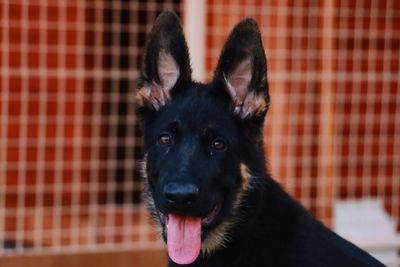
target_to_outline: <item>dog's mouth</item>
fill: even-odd
[[[216,220],[221,210],[223,200],[221,199],[216,204],[210,213],[204,217],[194,217],[190,215],[171,213],[166,215],[159,211],[158,212],[161,223],[166,233],[168,252],[170,259],[178,264],[189,264],[195,261],[200,254],[202,238],[204,235],[204,229],[211,227]]]
[[[221,198],[215,205],[211,212],[206,216],[201,218],[201,226],[204,228],[211,226],[214,222],[218,215],[221,209],[223,200]],[[166,215],[159,210],[158,211],[158,215],[160,219],[160,221],[164,228],[167,224],[168,225],[170,215]],[[183,216],[185,215],[180,215]]]

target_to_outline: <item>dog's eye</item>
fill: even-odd
[[[218,139],[217,139],[213,141],[212,144],[212,148],[216,150],[223,150],[225,148],[225,144],[222,140]]]
[[[166,133],[162,133],[158,138],[158,140],[159,144],[163,145],[167,145],[171,144],[172,140],[171,136],[169,135],[171,134]]]

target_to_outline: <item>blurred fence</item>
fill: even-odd
[[[134,86],[146,37],[157,14],[167,8],[187,17],[188,5],[202,5],[204,25],[200,35],[201,45],[196,48],[194,58],[203,62],[194,66],[205,66],[199,78],[210,79],[222,46],[231,27],[244,16],[252,16],[257,20],[261,29],[268,62],[272,104],[266,120],[265,143],[271,173],[285,188],[328,225],[332,225],[333,207],[335,200],[374,197],[383,200],[387,213],[400,222],[400,208],[400,2],[394,0],[350,1],[213,1],[156,1],[0,0],[0,13],[0,255],[9,251],[56,251],[124,247],[156,247],[161,244],[152,230],[140,198],[142,186],[138,171],[139,160],[142,154],[140,134],[134,113]],[[189,38],[198,33],[195,24],[187,27]],[[199,53],[206,55],[203,59],[196,57]]]

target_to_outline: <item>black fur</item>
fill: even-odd
[[[217,232],[224,235],[225,239],[217,239],[189,266],[213,266],[217,267],[248,266],[333,266],[384,266],[368,254],[329,230],[316,220],[272,179],[266,170],[262,138],[263,121],[269,105],[269,99],[265,56],[258,27],[253,19],[246,19],[239,23],[232,32],[223,50],[212,82],[203,84],[192,81],[188,51],[179,21],[174,12],[166,11],[157,19],[146,48],[137,95],[137,110],[142,122],[146,155],[144,174],[146,178],[146,192],[150,211],[161,228],[165,240],[164,216],[172,212],[197,217],[205,217],[221,202],[221,209],[211,223],[203,226],[202,237],[203,243]],[[179,204],[168,201],[165,192],[166,185],[171,183],[175,186],[174,190],[186,190],[188,183],[198,189],[190,200]],[[166,65],[166,79],[160,79],[160,67]],[[177,81],[171,86],[164,86],[171,81]],[[171,261],[169,266],[179,266]]]

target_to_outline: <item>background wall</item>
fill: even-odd
[[[160,248],[161,244],[153,232],[140,198],[142,184],[137,171],[142,152],[140,134],[134,113],[134,85],[146,36],[157,14],[166,8],[172,8],[183,17],[187,13],[182,1],[124,1],[0,0],[0,255],[10,253],[73,251],[115,248]],[[400,219],[400,66],[400,4],[396,0],[348,1],[280,1],[209,0],[201,2],[205,8],[205,33],[202,37],[205,56],[205,81],[210,79],[224,41],[232,26],[245,16],[255,17],[261,29],[268,62],[272,104],[265,125],[265,147],[268,154],[268,165],[272,174],[286,189],[329,226],[333,224],[335,203],[339,200],[373,198],[383,201],[385,210],[398,223]]]

